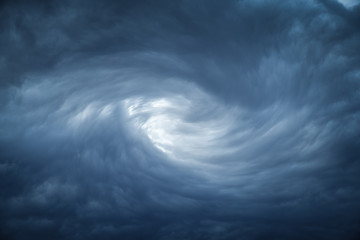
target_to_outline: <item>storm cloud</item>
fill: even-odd
[[[228,1],[198,0],[156,1],[6,1],[0,6],[0,239],[220,239],[225,240],[246,239],[358,239],[360,235],[360,8],[359,1],[313,0],[285,1],[246,0]]]

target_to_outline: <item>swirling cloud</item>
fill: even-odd
[[[1,177],[0,216],[0,236],[5,239],[356,239],[359,232],[359,135],[360,131],[359,56],[359,5],[330,0],[314,1],[209,1],[71,2],[10,2],[3,4],[0,29],[3,36],[0,40],[1,49],[0,168]]]

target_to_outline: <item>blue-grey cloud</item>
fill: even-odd
[[[109,1],[105,2],[87,1],[38,2],[14,1],[1,4],[0,27],[0,69],[1,73],[0,96],[0,236],[4,239],[356,239],[360,233],[359,137],[360,133],[359,54],[356,50],[360,48],[359,5],[354,1],[321,0],[317,1],[185,1]]]

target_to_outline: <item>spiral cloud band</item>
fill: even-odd
[[[358,1],[332,0],[266,1],[262,0],[196,1],[83,1],[6,1],[0,7],[0,239],[172,239],[250,239],[333,239],[356,240],[360,235],[360,6]]]

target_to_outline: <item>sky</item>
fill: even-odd
[[[63,239],[68,240],[122,239],[167,240],[304,240],[358,240],[360,234],[360,3],[354,0],[299,0],[295,1],[269,0],[215,0],[61,1],[15,1],[1,1],[0,10],[0,238],[7,240]]]

